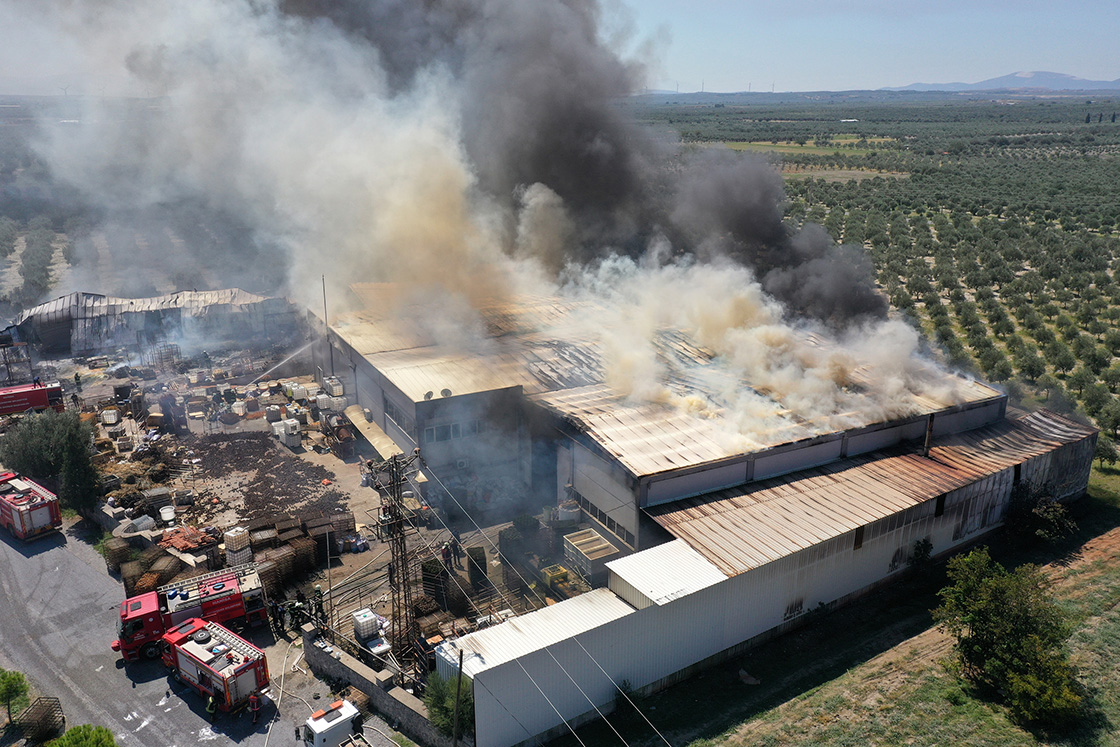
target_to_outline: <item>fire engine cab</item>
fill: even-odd
[[[205,698],[213,697],[217,710],[224,712],[235,710],[248,703],[250,696],[265,689],[270,684],[266,657],[262,651],[219,624],[193,617],[165,633],[162,638],[164,645],[163,661],[175,678],[187,684]]]

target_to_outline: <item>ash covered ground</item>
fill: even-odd
[[[188,442],[197,455],[197,480],[206,485],[189,517],[203,523],[215,523],[227,509],[235,509],[241,520],[250,521],[289,512],[334,511],[347,506],[351,496],[334,486],[337,474],[325,467],[296,457],[266,432],[244,432],[207,435],[193,438]]]

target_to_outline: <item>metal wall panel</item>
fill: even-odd
[[[642,506],[652,506],[745,483],[747,479],[747,463],[745,459],[735,463],[717,466],[701,471],[660,479],[650,479]]]

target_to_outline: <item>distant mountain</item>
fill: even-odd
[[[897,91],[972,91],[995,90],[1019,90],[1028,89],[1058,91],[1089,90],[1120,90],[1120,79],[1109,81],[1101,81],[1089,80],[1066,74],[1040,71],[1019,72],[970,84],[958,82],[938,84],[916,83],[903,87],[884,88],[880,90]]]

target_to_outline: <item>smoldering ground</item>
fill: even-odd
[[[649,342],[658,325],[678,324],[714,350],[733,372],[762,377],[769,392],[806,415],[835,413],[853,404],[840,358],[855,366],[868,355],[904,390],[929,386],[914,366],[916,342],[897,330],[893,358],[850,346],[868,326],[885,324],[886,304],[873,288],[869,263],[858,248],[839,247],[815,227],[794,233],[784,225],[782,180],[768,165],[728,150],[671,148],[624,117],[616,101],[640,87],[648,50],[625,34],[625,10],[590,0],[438,0],[434,2],[303,0],[200,0],[190,3],[54,0],[31,4],[0,0],[0,16],[18,19],[32,38],[54,40],[55,64],[123,82],[132,98],[85,96],[81,127],[47,130],[35,146],[56,179],[79,190],[102,221],[121,223],[133,216],[167,215],[189,204],[193,222],[231,227],[207,249],[185,240],[169,267],[207,266],[216,282],[282,292],[317,308],[318,276],[325,273],[335,299],[355,280],[412,285],[411,298],[430,297],[432,338],[467,347],[482,342],[471,311],[524,292],[597,294],[596,308],[620,324],[601,324],[607,378],[627,395],[657,400],[664,368]],[[811,329],[826,329],[845,342],[846,358],[789,342]],[[886,389],[875,405],[889,406]]]

